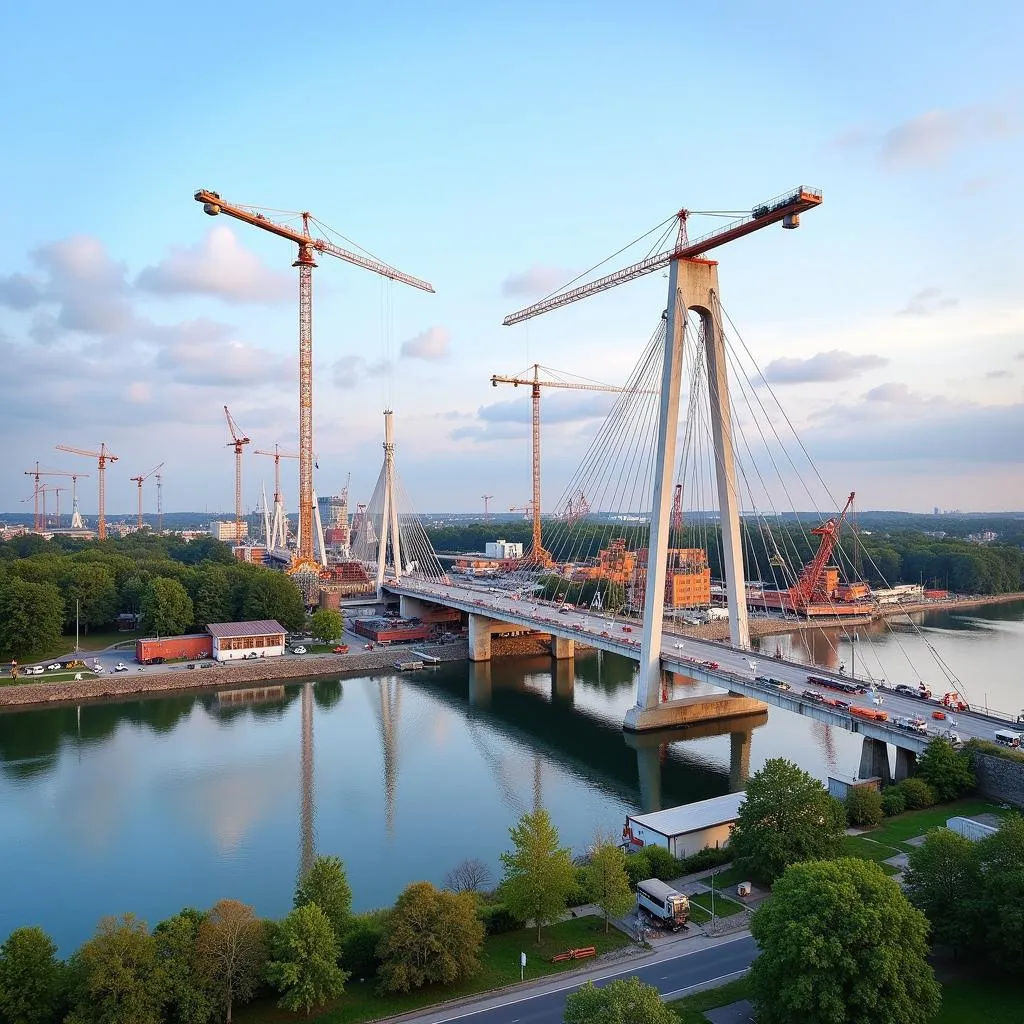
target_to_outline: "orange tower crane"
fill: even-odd
[[[36,511],[34,517],[34,521],[38,524],[33,528],[38,532],[45,530],[46,510],[46,493],[52,493],[53,489],[46,484],[36,484],[33,489],[33,493],[22,499],[23,503],[33,499]],[[38,511],[40,507],[40,501],[42,512]]]
[[[44,491],[40,490],[40,477],[57,476],[70,477],[76,483],[78,477],[86,476],[90,474],[75,473],[64,471],[42,471],[37,460],[34,470],[23,472],[33,478],[39,495],[45,495]],[[40,504],[37,496],[34,509],[34,521],[33,528],[37,531],[45,528],[45,514],[40,514]]]
[[[106,539],[105,504],[105,472],[107,463],[117,461],[118,457],[114,455],[106,448],[105,443],[101,443],[100,451],[86,450],[64,445],[55,445],[56,449],[78,455],[96,458],[98,463],[98,518],[97,537],[101,540]]]
[[[274,493],[274,515],[271,535],[268,542],[272,548],[284,548],[286,541],[286,534],[284,506],[281,488],[280,463],[281,458],[292,459],[300,459],[300,454],[282,451],[276,442],[273,452],[265,450],[254,450],[254,454],[274,457],[275,486]]]
[[[241,431],[232,417],[226,405],[224,405],[224,412],[232,439],[226,446],[233,447],[235,456],[235,528],[234,541],[236,545],[241,544],[242,504],[242,456],[244,446],[251,443],[250,438]]]
[[[137,517],[137,529],[141,531],[143,524],[143,495],[142,486],[144,481],[157,472],[163,467],[164,463],[162,462],[147,474],[129,478],[131,481],[137,483],[138,500]]]
[[[493,375],[491,379],[492,386],[496,387],[500,384],[510,384],[515,387],[522,385],[531,387],[532,405],[532,497],[530,503],[533,522],[531,548],[525,559],[527,563],[546,568],[552,564],[552,556],[543,548],[541,537],[541,437],[540,429],[541,419],[541,388],[552,388],[620,393],[623,388],[593,383],[542,379],[539,372],[543,369],[549,374],[557,372],[533,363],[531,377]]]
[[[333,256],[378,274],[383,277],[432,293],[435,289],[427,282],[405,274],[370,256],[358,255],[310,234],[310,221],[323,228],[308,212],[301,212],[302,229],[271,220],[253,208],[240,206],[223,201],[218,193],[200,189],[193,195],[196,201],[202,203],[204,212],[212,217],[222,213],[293,242],[298,246],[298,257],[292,265],[299,269],[299,545],[293,569],[318,569],[319,565],[314,554],[313,499],[312,378],[312,270],[316,265],[315,254],[320,253]]]

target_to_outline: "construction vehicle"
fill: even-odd
[[[967,712],[970,710],[969,706],[961,697],[957,692],[948,692],[943,695],[940,702],[945,708],[958,712]]]

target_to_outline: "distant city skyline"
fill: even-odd
[[[145,8],[11,9],[0,45],[0,83],[12,98],[5,130],[18,152],[0,168],[6,230],[0,238],[0,394],[6,431],[0,509],[31,511],[32,465],[78,472],[82,514],[96,516],[95,462],[55,451],[56,443],[117,453],[107,477],[107,513],[135,513],[135,477],[164,461],[164,510],[233,509],[234,474],[223,405],[260,448],[297,444],[295,246],[234,221],[205,218],[192,192],[211,187],[230,201],[307,210],[395,267],[434,283],[428,296],[325,257],[314,274],[316,491],[337,494],[351,471],[351,505],[369,501],[381,462],[382,409],[394,408],[398,467],[416,510],[470,512],[524,505],[530,494],[529,401],[522,389],[491,389],[490,375],[520,372],[534,362],[611,384],[622,384],[657,324],[666,298],[659,274],[510,329],[500,320],[591,267],[680,208],[742,210],[798,184],[822,187],[825,203],[794,233],[770,229],[716,252],[725,306],[794,426],[832,496],[856,490],[860,509],[1003,511],[1024,508],[1024,310],[1018,168],[1024,159],[1024,78],[1016,51],[1024,10],[1007,3],[909,9],[869,1],[855,9],[823,8],[795,34],[783,12],[750,3],[687,11],[659,0],[634,10],[603,2],[503,10],[469,6],[311,9],[298,24],[263,2],[244,8],[251,37],[213,38],[184,16]],[[544,396],[544,513],[552,511],[609,407],[606,396],[572,392]],[[245,453],[245,507],[273,491],[273,462]],[[296,28],[308,76],[268,40],[285,37]],[[283,467],[286,506],[295,513],[297,484],[294,464]],[[691,237],[722,222],[694,216]],[[145,485],[146,512],[155,513],[155,489]]]

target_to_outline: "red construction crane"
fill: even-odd
[[[822,537],[818,550],[811,562],[804,567],[797,581],[789,592],[795,610],[804,610],[815,598],[820,588],[822,573],[829,562],[839,535],[840,530],[854,501],[855,493],[851,492],[838,519],[830,518],[820,526],[812,529],[811,533]],[[823,594],[822,599],[828,599]]]
[[[46,493],[52,493],[53,489],[46,484],[37,484],[34,487],[33,493],[22,499],[22,503],[33,500],[36,512],[34,518],[37,523],[34,527],[37,533],[44,531],[46,527]],[[40,500],[42,510],[40,514]]]
[[[432,293],[435,289],[427,282],[405,274],[372,257],[356,254],[310,234],[310,221],[322,228],[321,224],[307,212],[301,212],[302,229],[271,220],[254,208],[239,206],[223,201],[218,193],[200,189],[193,195],[196,201],[202,203],[204,212],[212,216],[222,213],[295,243],[298,247],[298,257],[292,265],[299,269],[299,545],[294,568],[315,570],[320,567],[314,555],[313,500],[312,376],[312,270],[315,266],[315,252],[330,255],[376,273],[383,277]]]
[[[523,509],[532,513],[533,524],[531,548],[523,561],[543,567],[552,565],[552,556],[543,548],[541,540],[541,459],[540,408],[541,388],[552,388],[621,393],[622,388],[595,383],[545,379],[541,379],[539,370],[543,369],[550,374],[558,372],[537,364],[532,364],[532,377],[493,375],[491,379],[492,386],[496,387],[500,384],[510,384],[515,387],[522,385],[531,387],[532,405],[532,495],[529,509]]]
[[[64,445],[56,445],[55,449],[79,455],[96,458],[98,463],[98,518],[97,537],[101,540],[106,539],[105,506],[105,472],[107,463],[117,461],[118,457],[109,452],[104,443],[102,443],[99,451],[86,450]]]
[[[242,543],[241,529],[242,519],[242,456],[244,446],[251,443],[250,438],[241,431],[233,419],[226,404],[224,412],[232,439],[226,446],[233,447],[235,455],[235,526],[234,543],[237,545]]]
[[[157,472],[163,467],[164,463],[162,462],[147,474],[129,478],[131,481],[137,483],[138,500],[137,521],[137,529],[141,531],[143,524],[143,497],[142,486],[144,481]]]
[[[677,531],[681,531],[683,524],[682,495],[682,484],[678,482],[675,486],[671,514],[671,527]]]
[[[561,307],[666,267],[674,260],[698,258],[712,249],[781,221],[785,228],[798,228],[800,214],[816,207],[822,203],[822,191],[802,186],[787,193],[754,207],[749,214],[691,242],[687,239],[686,222],[692,211],[681,209],[676,215],[678,222],[677,239],[673,248],[598,279],[551,296],[505,317],[502,325],[509,326]]]

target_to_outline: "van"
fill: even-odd
[[[1014,748],[1019,748],[1022,742],[1020,734],[1007,730],[997,730],[994,734],[995,742],[1003,746]]]

